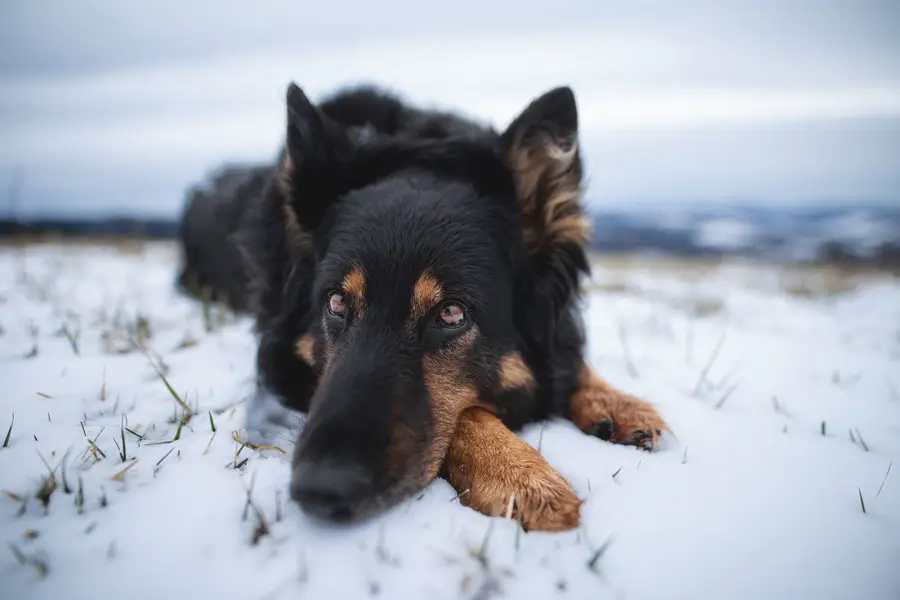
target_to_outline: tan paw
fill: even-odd
[[[508,517],[520,522],[526,531],[564,531],[576,528],[579,523],[581,501],[562,476],[542,460],[530,460],[497,473],[491,479],[481,478],[473,481],[470,491],[461,495],[460,501],[486,515]]]
[[[461,502],[488,516],[509,516],[521,522],[527,530],[558,531],[570,530],[578,526],[581,502],[563,477],[553,469],[535,449],[508,429],[496,416],[481,408],[473,408],[464,412],[460,419],[443,466],[444,475],[459,493]]]
[[[646,450],[659,448],[662,431],[672,431],[669,426],[654,407],[644,400],[617,390],[596,375],[589,367],[585,366],[581,386],[572,397],[571,406],[572,420],[583,432],[617,444],[633,445]]]

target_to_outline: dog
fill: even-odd
[[[577,528],[582,502],[562,476],[515,433],[528,423],[555,417],[571,420],[584,434],[649,450],[656,449],[668,425],[652,405],[607,383],[586,363],[583,354],[585,339],[579,304],[584,279],[591,274],[587,253],[590,224],[581,204],[583,181],[576,99],[570,87],[557,87],[531,100],[502,132],[453,113],[414,108],[392,92],[368,86],[342,90],[316,104],[293,82],[287,87],[285,143],[271,165],[228,166],[191,191],[181,224],[183,267],[179,280],[185,290],[222,299],[255,316],[257,387],[307,417],[292,454],[291,496],[308,515],[327,522],[350,523],[366,519],[401,502],[441,476],[460,492],[460,501],[488,516],[512,515],[527,530],[562,531]]]

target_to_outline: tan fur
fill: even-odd
[[[276,182],[280,189],[286,197],[290,197],[293,192],[294,165],[289,153],[286,148],[282,153],[276,172]]]
[[[499,382],[501,390],[506,391],[517,389],[520,390],[533,390],[535,385],[534,375],[524,362],[521,356],[518,352],[514,352],[507,355],[501,360],[499,370]]]
[[[315,365],[315,360],[314,354],[315,342],[313,336],[309,334],[305,334],[296,342],[295,350],[298,357],[309,365]]]
[[[385,452],[385,463],[387,477],[394,479],[403,480],[409,479],[410,469],[421,463],[416,462],[422,458],[415,453],[418,447],[417,443],[421,437],[421,433],[399,419],[395,419],[395,424],[392,429],[389,444]]]
[[[306,248],[311,241],[311,237],[302,227],[299,223],[295,211],[286,200],[283,208],[285,223],[285,229],[290,247],[294,249]]]
[[[592,433],[600,422],[607,419],[614,423],[614,432],[611,441],[622,444],[630,444],[641,431],[649,434],[652,447],[657,447],[660,440],[660,431],[672,431],[652,405],[641,399],[619,391],[597,375],[592,368],[584,364],[581,372],[579,389],[573,394],[570,405],[572,422],[586,433]]]
[[[590,222],[583,214],[580,203],[582,193],[581,182],[573,167],[578,157],[576,141],[570,149],[562,150],[559,145],[549,140],[529,146],[519,140],[512,145],[507,161],[514,175],[519,202],[524,240],[528,251],[533,254],[554,247],[567,244],[585,246],[589,240]]]
[[[366,283],[366,276],[364,271],[360,266],[355,266],[344,278],[342,284],[343,291],[349,298],[357,311],[359,316],[362,316],[365,303]]]
[[[429,482],[437,476],[444,460],[460,414],[466,409],[479,403],[478,394],[472,383],[465,379],[462,369],[466,355],[471,349],[477,337],[477,327],[472,327],[449,347],[432,355],[426,355],[423,359],[423,368],[425,383],[429,393],[434,424],[434,428],[426,459],[425,474],[425,483]]]
[[[426,270],[417,280],[413,288],[411,299],[410,325],[412,326],[442,300],[444,296],[443,288],[439,281]]]
[[[581,502],[563,477],[556,472],[535,449],[514,434],[495,416],[486,410],[475,407],[462,412],[443,467],[450,482],[460,494],[460,502],[488,516],[506,516],[512,503],[512,518],[520,521],[527,530],[562,531],[576,528],[579,523]]]
[[[282,155],[276,171],[276,184],[285,198],[282,208],[284,216],[284,225],[290,252],[294,255],[298,252],[308,251],[312,243],[312,236],[299,222],[295,211],[291,204],[293,196],[293,185],[292,181],[294,168],[292,160],[286,149]]]

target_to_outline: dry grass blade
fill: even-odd
[[[888,477],[891,471],[892,466],[892,462],[891,462],[888,467],[887,471],[879,488],[874,497],[874,499],[877,499],[884,487]]]
[[[172,441],[179,441],[183,427],[189,417],[187,413],[183,413],[182,418],[179,422],[176,431],[175,435]]]
[[[244,485],[244,480],[241,480],[242,486],[243,484],[245,488],[246,494],[246,499],[245,504],[242,515],[242,521],[246,521],[248,517],[249,510],[251,506],[252,502],[252,493],[255,483],[256,471],[251,476],[250,482],[249,486]]]
[[[106,368],[104,365],[103,370],[102,381],[99,396],[100,401],[103,402],[106,400],[107,387],[106,378]]]
[[[479,549],[473,552],[473,555],[481,564],[483,568],[487,568],[488,563],[486,553],[489,542],[494,528],[495,520],[492,519],[489,524]]]
[[[169,451],[160,458],[155,465],[153,471],[154,477],[158,473],[161,468],[162,464],[175,449],[174,447],[169,449]]]
[[[36,498],[46,510],[48,508],[51,498],[57,487],[57,480],[54,474],[51,473],[49,476],[41,476],[41,483],[35,495]]]
[[[889,378],[887,381],[887,386],[892,400],[896,402],[900,402],[900,393]]]
[[[41,478],[41,483],[38,490],[34,496],[40,501],[45,510],[48,508],[50,500],[58,485],[57,479],[54,471],[49,465],[44,457],[38,452],[39,457],[48,471],[48,475]]]
[[[122,446],[120,455],[123,463],[127,461],[127,451],[125,433],[125,424],[124,426],[125,419],[125,415],[122,415],[121,420],[121,428],[120,430]]]
[[[738,386],[738,383],[735,383],[724,392],[724,393],[715,405],[715,409],[721,409],[729,398],[731,394],[735,391]]]
[[[609,537],[592,555],[587,564],[588,569],[593,572],[598,573],[597,565],[601,557],[605,554],[609,547],[611,543],[613,538]]]
[[[639,374],[634,363],[630,352],[626,330],[623,325],[619,324],[618,331],[621,344],[622,344],[623,354],[626,364],[626,368],[629,374],[633,378],[638,378]]]
[[[726,333],[723,333],[720,337],[714,349],[707,362],[702,370],[699,378],[693,392],[694,396],[698,395],[703,384],[706,382],[708,374],[715,362],[723,346],[726,339]]]
[[[288,454],[285,450],[278,446],[265,444],[254,444],[245,439],[243,441],[238,431],[232,431],[232,439],[243,447],[248,447],[254,451],[275,450],[283,454]]]
[[[210,447],[216,436],[216,433],[213,433],[207,445],[202,454],[205,455],[209,452]]]
[[[8,446],[15,419],[15,415],[13,412],[11,422],[8,429],[1,448],[7,448]]]
[[[93,456],[95,462],[106,458],[106,454],[97,446],[96,442],[99,437],[105,429],[104,425],[93,440],[89,440],[89,450]]]
[[[510,496],[505,514],[505,518],[508,520],[512,520],[513,512],[515,505],[515,493]]]
[[[269,534],[270,530],[268,522],[261,509],[253,502],[252,506],[257,519],[257,524],[253,532],[251,543],[254,545],[258,544],[261,538]]]
[[[112,480],[122,482],[127,472],[131,469],[138,463],[138,459],[134,458],[132,462],[111,477]]]
[[[860,487],[858,490],[859,498],[863,514],[866,514],[867,510],[866,511],[866,507]]]
[[[154,365],[158,376],[162,381],[172,397],[182,409],[185,416],[184,420],[189,419],[192,414],[192,411],[185,401],[181,398],[170,384],[165,376],[160,369],[159,369]]]
[[[15,558],[22,566],[32,566],[37,572],[39,576],[43,578],[48,574],[49,570],[46,560],[32,556],[27,556],[16,546],[11,542],[8,543],[9,547]]]
[[[470,493],[470,489],[467,488],[456,495],[450,499],[451,502],[455,500],[460,500],[465,496]]]
[[[83,482],[81,476],[79,476],[78,488],[76,493],[75,500],[75,504],[78,514],[83,514],[84,507],[84,503]]]
[[[61,460],[61,477],[63,485],[63,491],[66,495],[72,493],[72,491],[68,484],[66,473],[66,465],[69,454],[68,450]]]
[[[724,388],[726,384],[730,382],[731,378],[740,370],[741,364],[739,360],[735,365],[734,365],[721,377],[719,381],[713,384],[713,389],[719,389]]]
[[[2,490],[2,494],[7,498],[15,502],[23,502],[24,498],[16,493],[6,490]]]
[[[246,458],[240,462],[238,462],[239,455],[246,446],[247,442],[241,440],[240,436],[237,432],[233,432],[232,436],[234,440],[238,445],[235,451],[232,464],[233,469],[239,469],[247,463],[248,459]]]
[[[856,437],[860,446],[865,452],[869,452],[869,448],[861,434],[861,433],[858,428],[857,430],[856,428]]]
[[[68,341],[73,352],[76,356],[80,355],[78,343],[78,339],[79,335],[78,332],[72,332],[67,323],[62,327],[61,331]]]

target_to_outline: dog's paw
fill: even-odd
[[[509,517],[521,523],[525,531],[564,531],[576,528],[580,520],[580,508],[582,503],[563,477],[542,460],[527,460],[515,465],[509,465],[489,478],[476,478],[468,491],[461,492],[460,499],[462,503],[486,515]]]
[[[659,447],[662,431],[670,430],[668,426],[653,406],[647,402],[635,397],[621,394],[607,400],[604,407],[596,407],[593,417],[585,421],[584,431],[603,440],[625,445],[633,445],[646,450],[653,450]]]
[[[584,378],[582,385],[573,396],[571,406],[573,422],[584,432],[604,440],[625,445],[633,445],[646,450],[653,450],[659,447],[662,432],[672,430],[654,407],[646,401],[619,391],[609,385],[591,372],[589,376]]]

